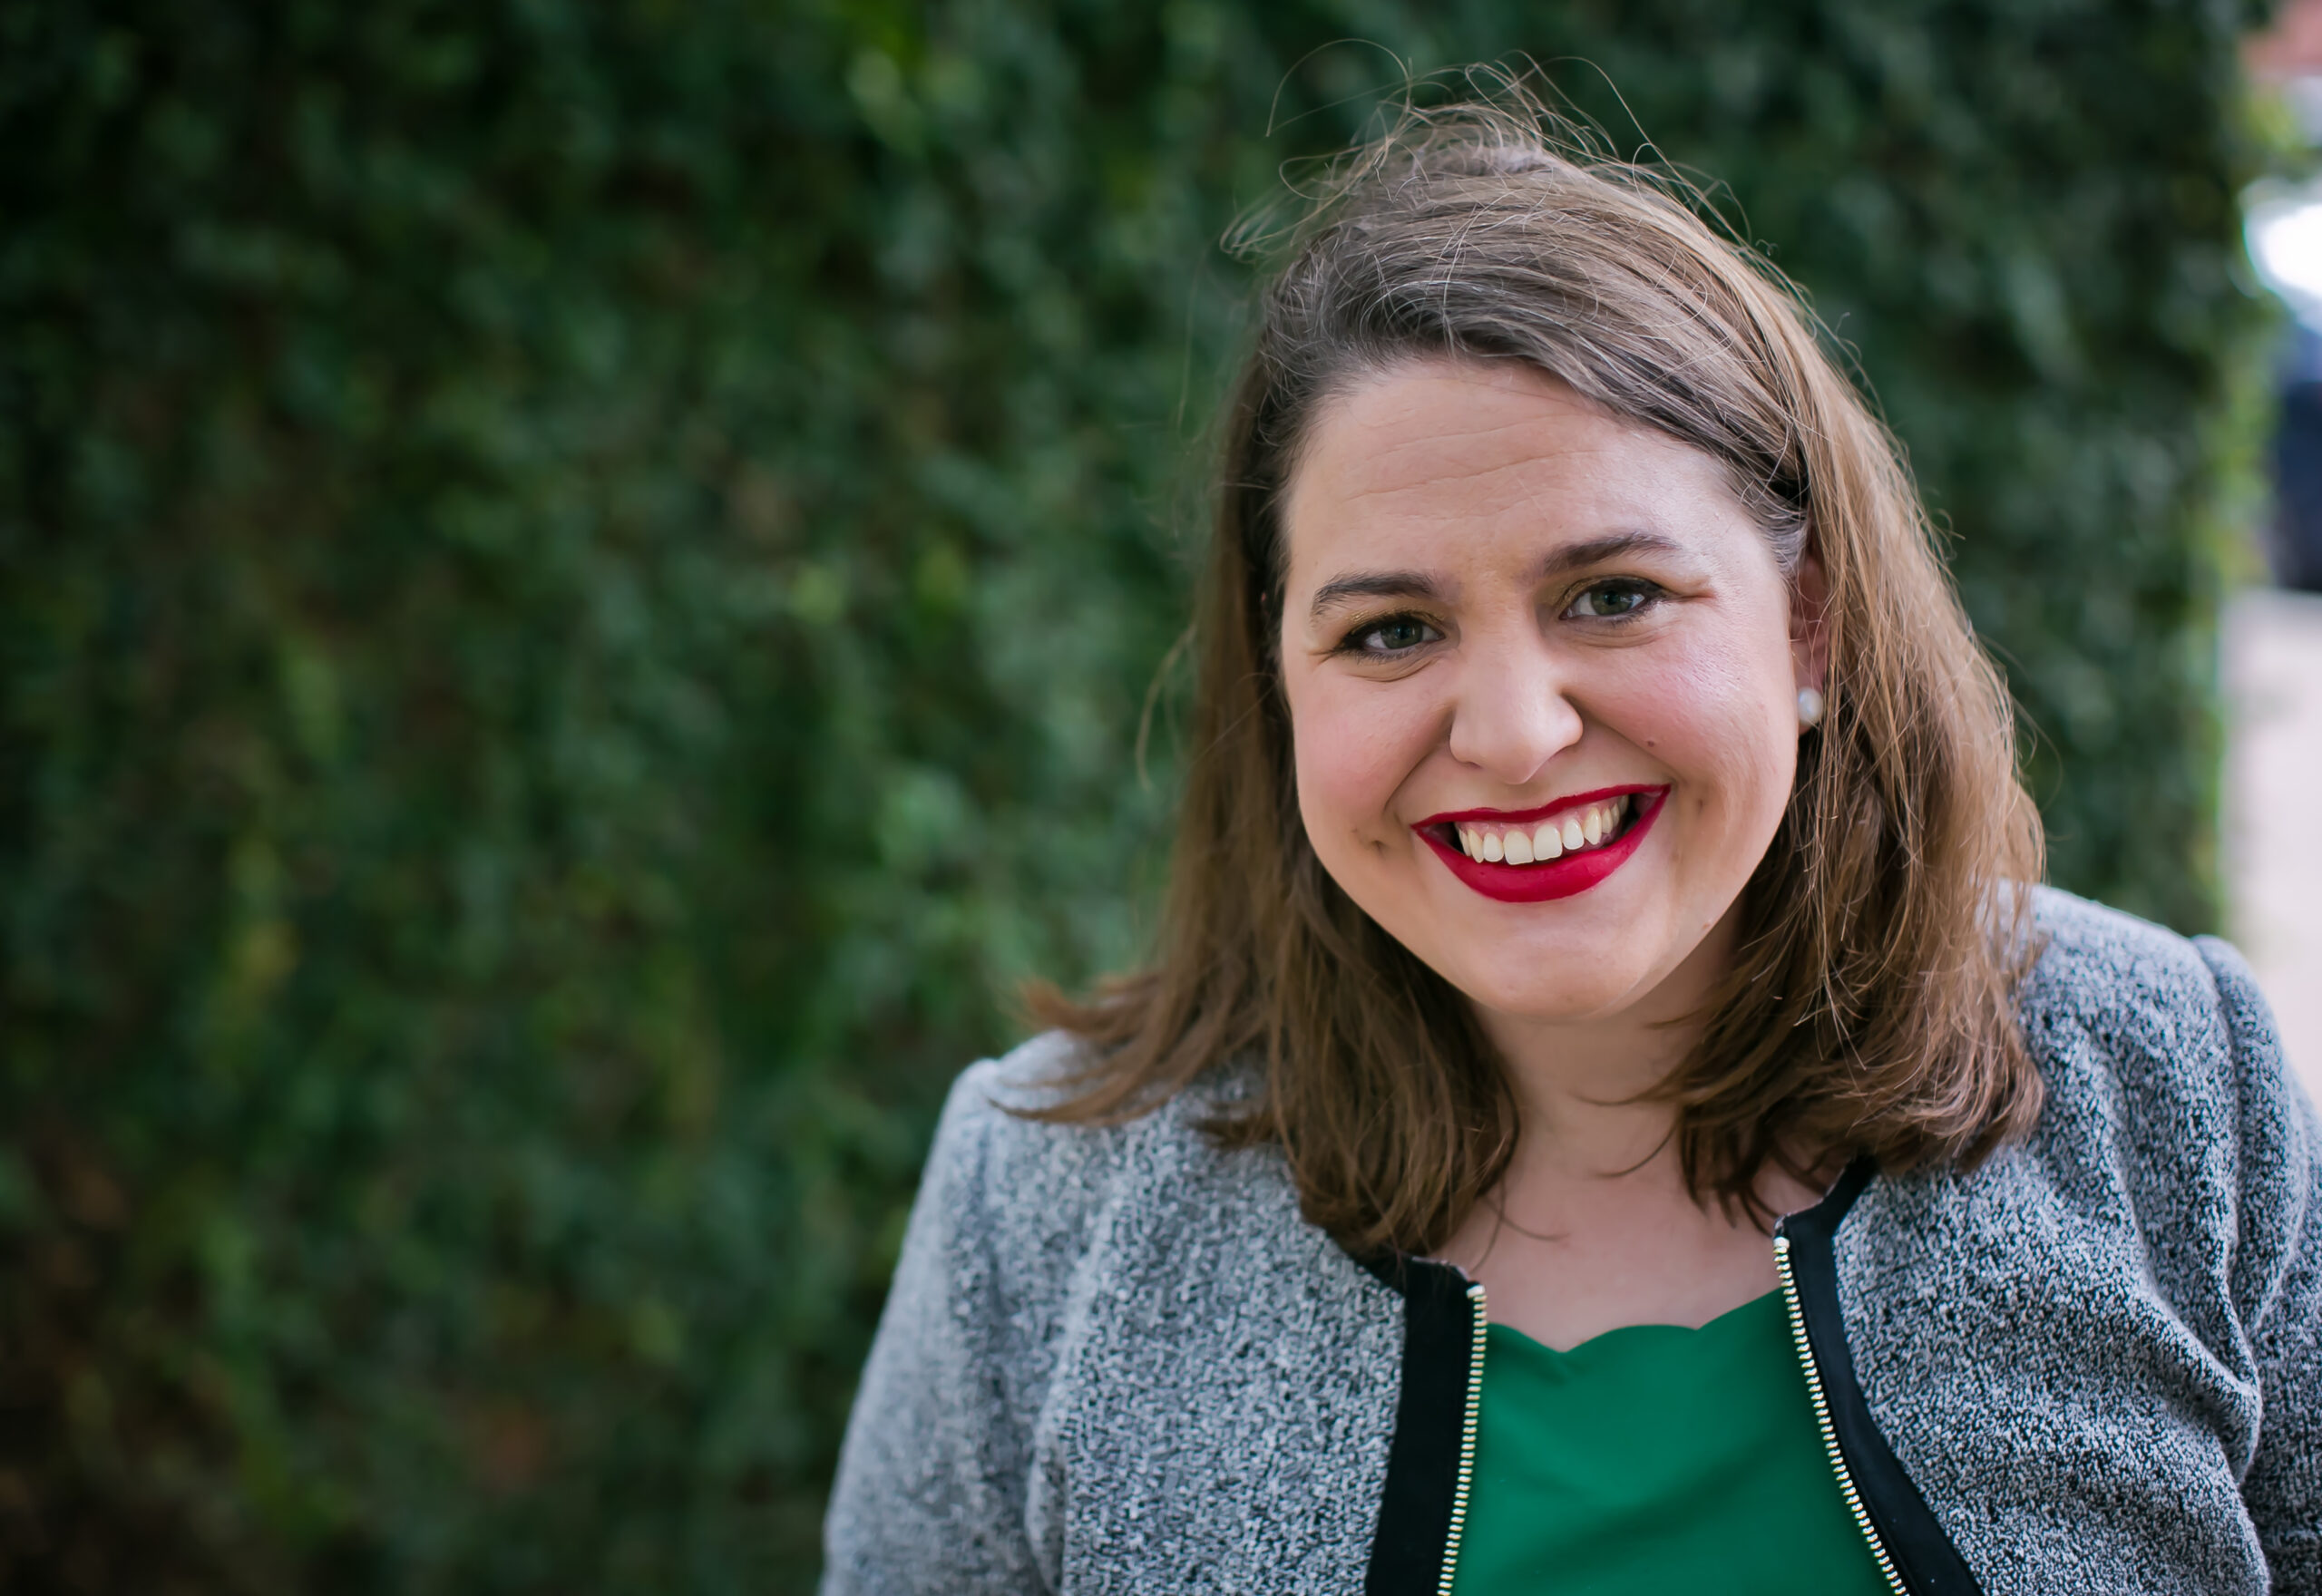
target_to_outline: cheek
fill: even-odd
[[[1790,795],[1797,753],[1794,693],[1788,653],[1710,646],[1668,661],[1668,668],[1631,685],[1626,705],[1632,739],[1670,767],[1683,789],[1683,807],[1713,827],[1771,832]]]
[[[1380,841],[1400,826],[1389,812],[1397,793],[1432,744],[1425,709],[1379,684],[1317,676],[1284,684],[1292,717],[1297,791],[1301,813],[1315,848],[1327,860],[1349,846]]]

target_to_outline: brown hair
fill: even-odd
[[[1654,1094],[1676,1105],[1676,1146],[1692,1191],[1764,1218],[1755,1184],[1770,1161],[1799,1176],[1859,1152],[1893,1170],[1976,1162],[2033,1123],[2042,1091],[2014,1014],[2013,988],[2030,954],[2026,890],[2043,868],[2039,821],[2016,777],[2009,699],[1971,634],[1894,441],[1827,354],[1793,290],[1759,258],[1720,237],[1669,178],[1605,158],[1518,92],[1492,102],[1406,113],[1400,127],[1341,163],[1263,298],[1261,326],[1225,423],[1215,534],[1199,589],[1189,763],[1156,964],[1079,1003],[1037,988],[1032,1013],[1090,1043],[1051,1119],[1086,1123],[1133,1118],[1233,1059],[1254,1065],[1254,1082],[1207,1122],[1224,1145],[1279,1144],[1310,1220],[1357,1251],[1437,1247],[1493,1189],[1515,1148],[1518,1109],[1499,1062],[1462,997],[1353,905],[1319,864],[1300,820],[1276,649],[1284,558],[1277,509],[1305,429],[1322,400],[1365,376],[1418,358],[1519,359],[1557,378],[1611,414],[1661,431],[1721,461],[1790,575],[1810,543],[1827,579],[1828,708],[1805,738],[1786,818],[1744,891],[1736,963],[1710,1001],[1699,1043]]]

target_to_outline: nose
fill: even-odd
[[[1585,727],[1554,658],[1537,635],[1498,641],[1479,640],[1465,649],[1453,706],[1449,748],[1454,758],[1507,787],[1520,787],[1532,781],[1555,755],[1577,743]]]

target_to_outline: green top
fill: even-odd
[[[1731,1596],[1882,1596],[1888,1590],[1842,1497],[1821,1439],[1779,1291],[1754,1299],[1697,1329],[1653,1325],[1619,1328],[1561,1353],[1499,1323],[1488,1327],[1470,1502],[1456,1571],[1455,1596],[1582,1596],[1716,1591]]]

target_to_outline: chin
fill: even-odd
[[[1396,927],[1387,928],[1478,1008],[1537,1024],[1587,1023],[1637,1010],[1641,1004],[1656,1016],[1673,999],[1680,1010],[1692,1006],[1670,987],[1709,936],[1683,934],[1698,922],[1665,905],[1657,911],[1633,900],[1624,905],[1606,900],[1600,912],[1517,928],[1461,923],[1409,928],[1425,941],[1403,939]],[[1680,978],[1676,984],[1690,990],[1693,981]],[[1451,934],[1424,937],[1426,929]]]
[[[1493,972],[1488,977],[1470,980],[1446,974],[1451,984],[1478,1007],[1514,1019],[1546,1024],[1579,1023],[1611,1016],[1633,1007],[1640,993],[1639,981],[1644,972],[1609,969],[1549,982],[1522,972]]]

